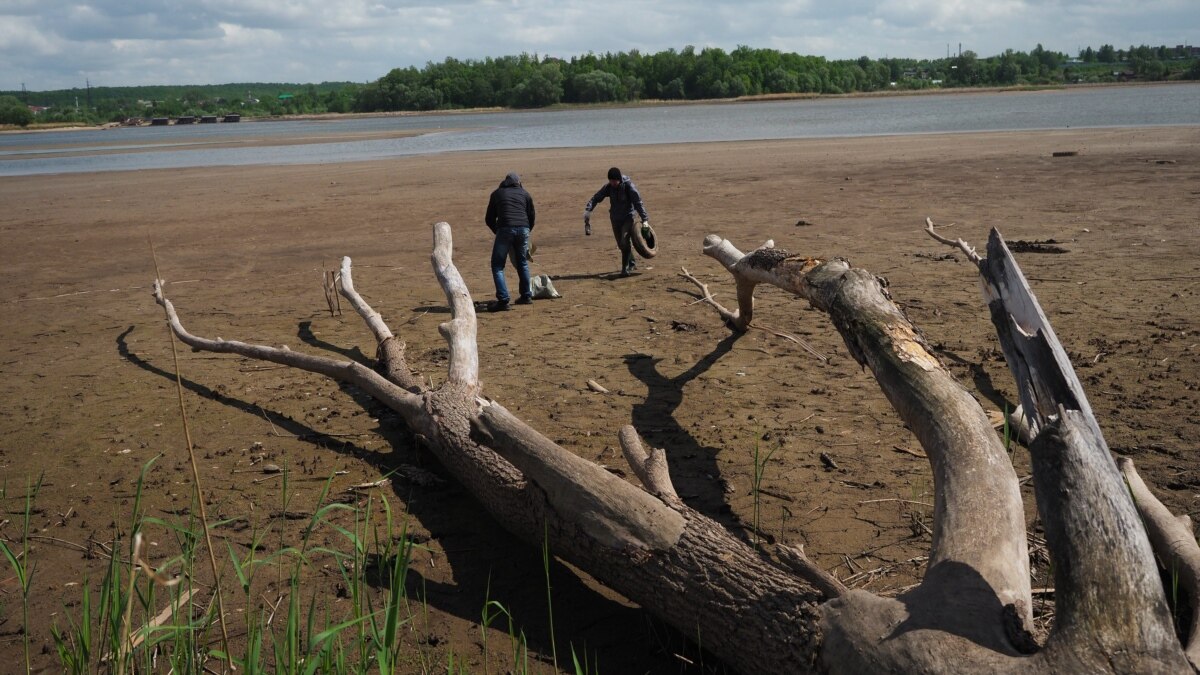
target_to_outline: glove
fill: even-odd
[[[650,224],[648,219],[643,219],[642,224],[642,228],[647,228],[651,225]]]

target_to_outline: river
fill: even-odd
[[[381,159],[406,155],[469,151],[834,137],[1200,124],[1200,83],[1164,85],[1102,87],[1010,92],[978,92],[931,95],[828,98],[798,100],[511,112],[431,114],[318,120],[286,120],[30,133],[0,134],[0,176],[265,164],[313,164]]]

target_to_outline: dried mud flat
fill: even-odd
[[[322,290],[322,272],[351,255],[357,288],[407,344],[411,363],[436,384],[445,376],[446,350],[436,328],[448,313],[429,265],[432,223],[444,219],[455,227],[455,259],[477,301],[490,298],[489,235],[481,220],[488,193],[508,171],[520,171],[538,206],[534,271],[552,275],[563,298],[478,318],[484,391],[566,448],[626,476],[615,430],[631,421],[651,444],[666,448],[675,485],[685,501],[750,539],[755,524],[755,455],[769,457],[758,492],[758,527],[764,540],[801,543],[821,565],[852,585],[894,591],[919,580],[928,551],[932,482],[928,465],[869,375],[854,362],[824,316],[776,289],[759,289],[757,314],[764,325],[799,337],[830,359],[825,363],[790,341],[760,330],[734,337],[676,273],[684,266],[731,306],[735,297],[728,276],[699,251],[704,235],[717,232],[747,251],[769,238],[788,251],[819,257],[840,256],[887,279],[894,297],[965,386],[989,410],[1013,405],[1015,393],[968,264],[920,232],[925,216],[981,248],[992,225],[1012,241],[1049,242],[1067,252],[1049,256],[1033,248],[1016,255],[1079,372],[1112,450],[1135,458],[1144,477],[1175,513],[1197,512],[1200,435],[1200,127],[1173,127],[456,154],[326,166],[248,167],[0,179],[0,297],[8,317],[0,326],[0,450],[6,514],[0,535],[18,541],[25,485],[45,475],[34,518],[32,611],[35,664],[56,670],[49,625],[77,612],[82,581],[99,578],[106,562],[92,552],[129,522],[138,473],[152,459],[144,497],[147,516],[186,523],[192,491],[176,395],[171,343],[148,286],[155,275],[150,242],[184,324],[193,332],[361,360],[374,356],[372,338],[356,315],[330,316]],[[229,521],[214,533],[243,557],[258,538],[260,556],[297,542],[330,475],[332,500],[365,501],[350,487],[392,476],[373,492],[406,513],[417,548],[408,584],[424,605],[409,628],[413,672],[454,655],[472,672],[505,672],[507,638],[493,627],[486,659],[477,622],[488,598],[505,604],[529,639],[535,672],[553,671],[540,550],[511,538],[422,452],[397,418],[353,390],[312,375],[233,357],[179,351],[184,402],[212,517]],[[570,643],[605,672],[702,672],[715,666],[673,632],[565,565],[550,569],[559,665],[566,670]],[[580,209],[613,163],[632,175],[644,194],[660,241],[660,254],[627,280],[614,276],[619,261],[606,227],[584,238]],[[8,571],[0,575],[0,650],[9,664],[21,662],[20,596]],[[327,564],[309,570],[304,587],[333,612],[344,602],[338,572]],[[157,563],[175,553],[174,536],[150,526],[150,558]],[[274,603],[286,591],[271,572],[255,588],[256,601]],[[290,501],[282,512],[282,479],[261,470],[267,463],[290,469]],[[243,603],[231,602],[235,636],[244,634]],[[314,542],[342,545],[340,535],[324,527]],[[1036,511],[1027,485],[1028,517],[1037,550]],[[1013,452],[1019,475],[1028,476],[1028,454]],[[589,378],[610,393],[589,391]]]

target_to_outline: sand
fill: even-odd
[[[1176,512],[1194,513],[1200,491],[1200,324],[1200,126],[731,143],[455,154],[321,166],[247,167],[0,178],[0,298],[8,318],[0,324],[0,451],[7,514],[0,535],[19,542],[25,485],[43,476],[32,524],[34,664],[56,669],[49,626],[78,611],[81,582],[102,576],[106,559],[92,554],[130,522],[139,471],[149,462],[142,502],[146,516],[187,524],[191,488],[169,336],[149,289],[157,264],[183,320],[192,332],[359,360],[374,356],[373,338],[350,308],[332,317],[322,291],[322,273],[352,256],[356,287],[407,344],[411,363],[435,384],[445,377],[446,350],[435,326],[447,317],[444,297],[430,270],[431,223],[444,219],[455,228],[455,260],[477,301],[494,296],[487,263],[492,239],[481,220],[488,195],[508,171],[519,171],[538,206],[534,273],[552,275],[563,298],[478,317],[484,391],[570,450],[633,480],[617,449],[616,429],[632,421],[652,445],[666,447],[676,488],[687,502],[747,537],[803,545],[819,564],[855,586],[892,592],[920,580],[928,549],[933,480],[917,444],[821,313],[775,289],[760,289],[757,317],[767,327],[795,335],[830,359],[824,363],[793,342],[759,330],[733,337],[678,273],[685,266],[730,306],[736,301],[728,276],[699,251],[704,235],[716,232],[748,251],[769,238],[788,251],[819,257],[840,256],[887,279],[893,296],[968,390],[989,410],[1015,405],[1015,394],[969,265],[920,231],[927,215],[947,234],[982,247],[992,226],[1011,241],[1051,241],[1066,253],[1019,252],[1018,259],[1077,368],[1112,450],[1133,457],[1159,496]],[[389,501],[418,543],[408,589],[426,605],[404,633],[413,671],[453,655],[473,672],[505,669],[508,656],[504,620],[490,630],[486,657],[477,623],[486,600],[500,600],[529,639],[535,672],[553,671],[540,550],[508,537],[414,442],[396,417],[360,395],[314,375],[238,358],[179,350],[184,403],[212,519],[228,519],[214,534],[242,557],[296,544],[328,480],[329,499]],[[569,671],[571,645],[605,672],[701,672],[702,654],[671,631],[567,566],[551,568],[559,667]],[[602,220],[593,237],[582,236],[581,208],[615,163],[642,189],[661,251],[627,280],[615,277],[620,258]],[[305,575],[306,592],[334,613],[346,611],[341,577],[327,557]],[[9,664],[21,659],[19,591],[5,571],[0,650]],[[172,532],[149,525],[150,560],[159,565],[178,550]],[[273,567],[255,585],[255,603],[275,603],[286,591]],[[290,469],[288,518],[282,518],[282,478],[261,471],[267,463]],[[231,626],[243,636],[247,602],[230,592]],[[323,526],[313,542],[346,548],[343,536]],[[755,508],[755,453],[766,462]],[[1028,451],[1013,452],[1019,476],[1028,476]],[[363,493],[349,488],[391,474],[381,487]],[[1028,520],[1036,537],[1036,510],[1027,485]],[[591,378],[611,391],[605,396],[587,389]]]

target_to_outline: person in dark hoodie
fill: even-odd
[[[627,276],[636,268],[631,240],[635,210],[645,226],[649,224],[648,215],[639,192],[629,177],[622,174],[619,168],[611,167],[607,175],[608,180],[586,204],[584,214],[585,235],[591,235],[591,215],[593,208],[606,198],[610,201],[610,221],[614,237],[621,252],[622,260],[621,276]]]
[[[489,312],[509,310],[510,297],[505,278],[504,270],[507,259],[511,256],[519,277],[519,298],[515,304],[532,304],[531,280],[527,256],[530,233],[535,224],[535,209],[532,197],[522,186],[520,178],[516,172],[509,174],[491,194],[485,216],[485,223],[495,235],[491,259],[491,268],[496,289],[496,300],[487,306]]]

